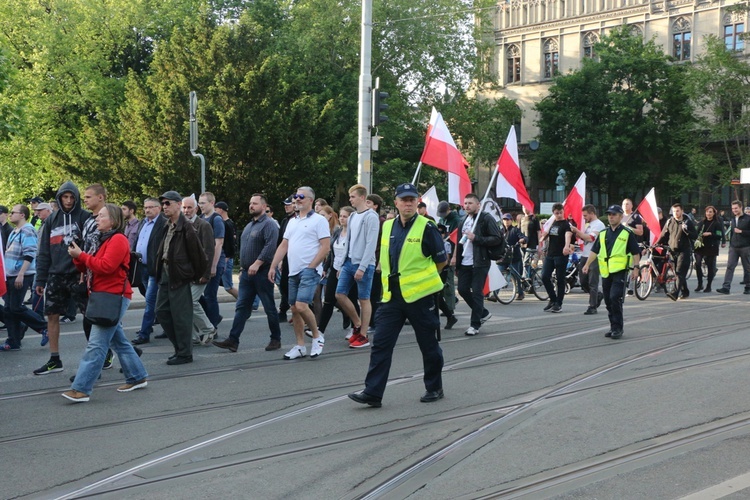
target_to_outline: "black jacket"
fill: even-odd
[[[480,212],[477,224],[474,232],[475,236],[473,243],[473,267],[487,267],[491,265],[492,261],[488,254],[487,247],[499,245],[503,243],[503,237],[497,223],[492,216],[484,212]],[[456,265],[460,267],[463,253],[463,245],[459,243],[462,236],[460,232],[468,216],[466,214],[460,221],[458,227],[459,232],[458,236],[459,240],[456,251]]]
[[[713,220],[703,219],[699,224],[697,232],[703,243],[703,246],[695,249],[695,252],[705,256],[718,255],[719,246],[723,239],[723,221],[716,217]],[[705,232],[710,232],[711,236],[701,236]]]
[[[730,221],[730,246],[736,248],[741,248],[750,246],[750,216],[743,214],[739,216],[737,223],[735,223],[735,218],[732,214]],[[743,233],[735,233],[734,231],[735,227],[739,228]]]
[[[163,214],[159,214],[155,219],[154,224],[147,246],[147,253],[146,257],[148,274],[151,276],[156,276],[156,270],[157,252],[166,232],[167,226],[167,219]],[[147,219],[145,216],[143,219],[139,221],[137,230],[136,245],[142,229]],[[131,250],[136,251],[135,246]]]
[[[658,242],[663,243],[667,242],[670,248],[675,252],[683,252],[688,253],[693,251],[693,242],[697,237],[698,233],[694,224],[690,218],[684,215],[682,221],[678,221],[672,217],[668,220],[663,229]],[[681,224],[686,223],[686,227],[684,230]]]
[[[169,288],[173,290],[182,286],[187,285],[191,282],[200,280],[204,273],[208,264],[207,256],[193,226],[181,213],[175,227],[175,232],[169,244],[168,255],[164,257],[164,244],[166,237],[162,239],[157,253],[156,272],[157,282],[161,282],[161,273],[164,265],[163,261],[166,257],[169,273]]]

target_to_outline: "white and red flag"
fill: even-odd
[[[641,216],[648,227],[650,232],[650,245],[654,245],[659,238],[661,233],[661,229],[658,216],[658,211],[655,196],[655,191],[653,187],[641,202],[637,208],[637,211]]]
[[[534,213],[534,203],[530,198],[527,191],[521,174],[518,156],[517,142],[515,128],[511,127],[507,139],[497,163],[498,172],[496,186],[496,196],[510,198],[515,200],[526,208],[530,213]]]
[[[471,182],[466,169],[470,165],[459,151],[440,113],[433,108],[424,149],[420,162],[448,172],[448,202],[455,204],[462,205],[465,196],[470,193],[472,189]]]
[[[421,201],[426,204],[426,209],[428,214],[434,218],[438,217],[437,211],[439,200],[435,186],[431,186],[421,197]]]
[[[564,214],[566,219],[571,216],[579,229],[583,230],[583,218],[582,209],[585,204],[586,186],[586,174],[582,173],[578,180],[568,195],[563,204],[564,206]]]

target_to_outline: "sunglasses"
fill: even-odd
[[[161,204],[163,206],[170,206],[173,202],[166,200],[164,201],[162,201]]]
[[[270,210],[266,210],[265,212],[266,214],[270,214],[272,212]]]
[[[23,212],[15,211],[11,211],[10,214],[20,214]]]
[[[291,197],[294,199],[301,199],[299,200],[305,199],[305,195],[303,194],[296,194]]]

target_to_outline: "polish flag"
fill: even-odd
[[[448,172],[448,202],[455,204],[462,205],[465,197],[472,189],[471,183],[466,168],[470,165],[459,151],[440,113],[433,108],[424,149],[420,162]]]
[[[483,292],[485,296],[492,292],[490,291],[498,290],[506,286],[507,282],[503,276],[498,266],[493,262],[489,270],[488,275],[486,279]]]
[[[511,127],[507,139],[497,163],[498,173],[496,187],[496,196],[510,198],[515,200],[526,208],[530,213],[534,213],[534,204],[531,200],[526,189],[520,170],[520,163],[518,157],[517,143],[515,127]]]
[[[0,296],[4,296],[7,293],[6,278],[4,263],[4,252],[3,245],[0,245],[0,277],[2,280],[0,283]]]
[[[641,216],[648,227],[650,232],[650,245],[654,245],[659,238],[661,233],[661,228],[660,226],[654,188],[653,187],[639,205],[636,210]]]
[[[422,195],[420,201],[426,203],[426,209],[428,214],[434,218],[438,217],[437,211],[439,200],[435,186],[432,186]]]
[[[568,195],[563,204],[564,206],[564,213],[566,220],[571,214],[573,219],[576,223],[578,229],[583,230],[583,220],[582,209],[585,204],[586,184],[586,174],[582,173],[575,185]]]

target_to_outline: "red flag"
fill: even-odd
[[[0,296],[4,296],[7,292],[6,279],[4,263],[4,252],[3,245],[0,245],[0,277],[2,280],[0,283]]]
[[[498,290],[502,288],[507,285],[507,282],[503,276],[498,266],[494,262],[490,267],[485,283],[483,291],[484,295],[488,295],[491,291]]]
[[[517,146],[517,141],[514,127],[511,128],[500,156],[497,162],[498,173],[496,185],[496,195],[499,197],[507,197],[515,200],[526,208],[530,213],[534,213],[534,203],[530,198],[527,191],[521,174]]]
[[[648,227],[650,232],[650,245],[653,246],[660,236],[661,232],[661,228],[660,226],[654,188],[653,187],[638,206],[637,211],[641,216]]]
[[[457,245],[458,241],[458,237],[457,236],[458,232],[458,228],[455,228],[449,235],[449,239],[453,244],[454,246]]]
[[[469,165],[458,149],[441,115],[433,108],[424,149],[420,162],[448,172],[448,201],[455,204],[462,205],[465,196],[471,192],[471,183],[466,169]]]
[[[582,173],[575,185],[569,193],[563,204],[565,218],[572,217],[579,229],[583,230],[583,219],[582,210],[585,203],[586,185],[586,174]]]

